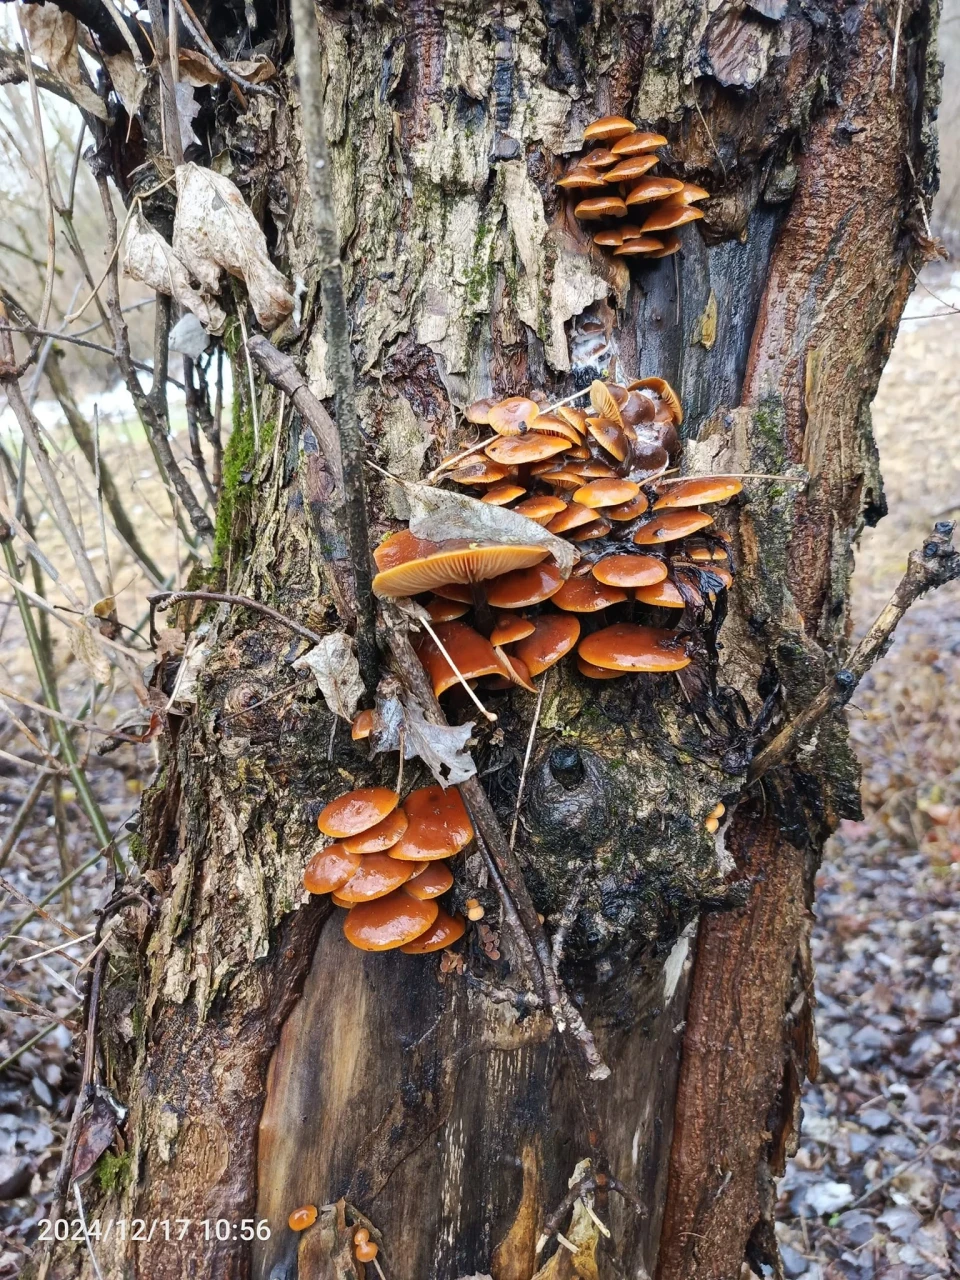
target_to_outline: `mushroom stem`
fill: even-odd
[[[430,636],[470,698],[487,720],[493,722],[497,721],[497,715],[488,711],[479,700],[451,656],[429,621],[424,617],[419,620]]]
[[[471,587],[471,595],[474,614],[474,623],[477,631],[488,640],[495,629],[495,620],[487,599],[486,589],[483,582],[472,582]]]

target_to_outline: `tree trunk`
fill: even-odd
[[[685,402],[685,456],[692,469],[747,473],[743,497],[720,521],[734,540],[738,573],[722,632],[716,716],[705,725],[669,675],[594,685],[565,663],[551,671],[522,804],[518,849],[538,908],[553,929],[581,869],[588,868],[583,906],[563,974],[613,1073],[586,1098],[546,1013],[521,1014],[434,957],[359,953],[344,942],[336,910],[303,896],[300,882],[321,805],[350,786],[392,781],[396,757],[368,760],[292,663],[305,645],[254,612],[209,608],[195,714],[171,719],[163,766],[144,803],[137,853],[145,899],[122,911],[97,1030],[105,1082],[128,1107],[120,1159],[107,1158],[95,1217],[191,1222],[180,1241],[100,1240],[104,1276],[306,1278],[360,1275],[337,1214],[363,1213],[377,1231],[387,1280],[528,1280],[560,1248],[544,1276],[735,1280],[745,1259],[779,1268],[772,1228],[774,1180],[795,1135],[800,1084],[815,1062],[808,944],[812,880],[822,843],[840,816],[857,813],[857,771],[840,716],[822,725],[791,766],[747,787],[752,725],[764,707],[789,718],[843,665],[852,541],[884,511],[868,409],[923,247],[935,172],[935,7],[912,0],[804,7],[775,0],[709,9],[680,0],[612,6],[550,1],[518,7],[412,2],[317,10],[361,416],[372,462],[403,478],[417,477],[469,437],[454,411],[482,395],[540,390],[557,399],[610,370],[669,379]],[[259,454],[254,448],[247,365],[229,330],[240,403],[225,460],[218,537],[221,588],[253,596],[322,631],[338,623],[310,512],[317,502],[299,414],[272,387],[258,387]],[[220,109],[215,148],[267,229],[275,260],[301,289],[302,319],[274,334],[322,397],[330,394],[312,264],[313,233],[285,5],[262,6],[254,38],[277,62],[282,96]],[[620,112],[669,136],[669,169],[712,190],[701,231],[685,228],[683,255],[632,270],[598,253],[553,184],[592,117]],[[538,1258],[535,1243],[579,1163],[599,1150],[638,1201],[598,1193],[595,1208],[612,1233],[599,1241],[596,1269],[552,1240]],[[492,802],[509,830],[534,699],[494,694],[498,725],[477,728],[474,755]],[[495,987],[511,986],[521,962],[480,858],[469,851],[457,869],[456,898],[480,897],[490,932],[469,931],[466,969]],[[402,490],[370,472],[374,542],[405,516]],[[194,9],[220,49],[239,47],[243,16],[207,2]],[[285,1223],[292,1208],[343,1201],[300,1236]],[[702,821],[720,799],[732,815],[714,841]],[[54,1275],[90,1267],[85,1252],[59,1253]],[[267,1220],[269,1240],[242,1240],[242,1219]]]

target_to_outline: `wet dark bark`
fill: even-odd
[[[613,1072],[594,1092],[612,1173],[641,1197],[643,1217],[615,1196],[599,1208],[614,1233],[599,1253],[599,1276],[739,1277],[742,1259],[771,1257],[771,1182],[791,1141],[799,1082],[812,1059],[806,938],[813,871],[826,833],[856,806],[856,769],[839,722],[822,727],[816,750],[746,793],[747,721],[771,695],[782,716],[801,706],[843,659],[851,543],[882,507],[868,408],[922,249],[923,208],[933,190],[934,12],[915,0],[902,4],[896,88],[889,87],[897,5],[784,5],[777,18],[737,7],[548,4],[516,10],[412,1],[396,9],[318,9],[361,419],[373,461],[413,478],[463,438],[450,411],[480,395],[538,389],[561,395],[609,368],[670,379],[684,399],[687,459],[697,468],[790,476],[797,483],[747,482],[743,502],[723,515],[742,566],[723,631],[715,733],[707,739],[673,680],[642,677],[596,689],[565,669],[552,675],[528,785],[519,846],[533,894],[550,928],[583,864],[593,866],[565,974]],[[349,785],[387,776],[350,743],[291,663],[303,646],[261,617],[214,612],[196,714],[172,724],[163,772],[145,802],[138,856],[154,907],[124,921],[100,1029],[106,1081],[132,1109],[124,1129],[127,1166],[98,1210],[103,1217],[269,1219],[269,1242],[216,1241],[195,1227],[181,1244],[101,1246],[104,1274],[280,1278],[354,1275],[332,1216],[298,1238],[284,1225],[291,1208],[345,1198],[380,1231],[389,1280],[532,1280],[536,1237],[591,1145],[571,1069],[544,1014],[519,1015],[429,959],[362,955],[345,945],[335,917],[298,890],[319,806]],[[322,499],[299,414],[265,386],[259,413],[267,443],[257,459],[224,472],[221,589],[252,594],[321,630],[337,620],[310,513]],[[669,135],[671,167],[717,193],[680,256],[633,273],[600,257],[562,208],[552,182],[590,117],[620,111]],[[295,357],[321,399],[333,390],[324,370],[296,97],[292,87],[275,105],[258,98],[242,122],[224,101],[211,122],[213,149],[230,149],[235,179],[265,222],[278,263],[304,283],[302,331],[289,324],[272,339]],[[500,816],[510,819],[533,699],[500,695],[498,733],[478,732],[481,773]],[[457,896],[481,896],[501,954],[492,960],[472,932],[466,966],[491,983],[509,982],[518,962],[477,858],[457,868]],[[231,53],[243,43],[239,8],[195,6],[209,32]],[[403,517],[402,495],[375,482],[373,536]],[[257,32],[280,66],[289,55],[286,25],[263,7]],[[703,834],[703,817],[720,798],[735,817],[718,846]],[[554,776],[550,753],[560,744],[580,751],[582,779]],[[86,1264],[78,1253],[57,1262],[64,1276]],[[244,403],[234,433],[250,432]],[[328,527],[326,551],[343,557]]]

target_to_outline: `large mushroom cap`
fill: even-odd
[[[649,176],[643,178],[632,187],[626,198],[625,203],[630,207],[670,197],[682,191],[683,184],[680,180],[662,176]]]
[[[466,846],[473,837],[473,827],[458,790],[454,787],[445,789],[436,785],[413,790],[403,804],[409,820],[407,831],[391,852],[391,858],[410,861],[433,860],[452,856]]]
[[[512,545],[451,540],[438,543],[418,538],[404,530],[391,536],[375,550],[374,557],[380,570],[373,580],[373,588],[376,595],[389,597],[408,596],[449,584],[468,584],[501,575],[514,569],[535,565],[546,557],[548,550],[540,545]]]
[[[612,587],[625,588],[633,588],[655,584],[667,577],[667,567],[662,561],[653,556],[625,553],[606,556],[594,565],[592,572],[597,581]]]
[[[437,625],[435,631],[441,643],[462,677],[468,680],[491,674],[508,674],[489,641],[477,631],[459,620]],[[460,681],[459,677],[432,636],[423,635],[415,646],[418,657],[425,668],[437,697]]]
[[[585,577],[572,577],[566,581],[561,589],[552,599],[553,605],[568,612],[580,613],[595,612],[615,604],[624,602],[628,599],[626,591],[597,582],[592,576]]]
[[[613,507],[636,499],[641,492],[639,485],[629,480],[615,478],[613,479],[598,479],[592,481],[573,493],[573,501],[593,509]]]
[[[607,170],[603,175],[607,184],[633,181],[642,177],[658,164],[658,157],[654,154],[640,154],[622,159],[612,168]],[[663,194],[672,194],[681,189],[679,183]],[[630,203],[629,198],[626,203]]]
[[[645,233],[669,230],[704,217],[702,211],[691,206],[678,203],[664,202],[642,223],[642,229]]]
[[[609,670],[647,672],[665,672],[683,669],[692,661],[685,651],[685,639],[679,633],[627,623],[618,623],[591,634],[581,641],[578,652],[585,662]]]
[[[487,589],[487,600],[493,608],[521,608],[528,607],[548,599],[558,591],[564,579],[557,565],[551,561],[535,565],[531,568],[513,571],[489,583]]]
[[[394,891],[411,877],[411,863],[397,860],[384,853],[374,853],[363,856],[360,864],[349,880],[336,890],[339,900],[349,903],[372,901]]]
[[[537,620],[534,633],[514,646],[513,652],[526,666],[531,676],[539,674],[555,664],[572,649],[580,635],[580,624],[577,618],[568,614],[546,613]]]
[[[523,486],[507,482],[493,485],[480,500],[491,505],[506,505],[525,494],[526,490]]]
[[[360,864],[360,854],[349,852],[342,844],[336,843],[322,848],[313,855],[305,870],[303,879],[304,887],[308,892],[319,895],[334,892],[347,882]]]
[[[485,451],[488,457],[507,465],[519,465],[546,460],[563,451],[568,447],[569,441],[554,435],[543,435],[536,431],[528,431],[524,435],[496,440]]]
[[[593,140],[608,142],[622,138],[635,132],[635,125],[624,117],[616,116],[604,116],[592,122],[585,128],[583,138],[585,142]]]
[[[652,506],[654,510],[695,506],[704,503],[721,502],[742,491],[742,482],[736,478],[720,475],[707,477],[683,479],[675,482],[661,481],[657,487],[660,495]]]
[[[627,212],[627,207],[623,199],[609,195],[607,196],[593,197],[579,202],[575,207],[574,211],[575,217],[581,220],[597,220],[604,217],[625,217]]]
[[[686,605],[684,598],[676,584],[669,580],[664,580],[656,584],[637,588],[634,593],[635,598],[638,602],[653,606],[672,608],[682,608]]]
[[[571,190],[582,189],[599,189],[606,186],[604,177],[593,168],[587,167],[581,162],[574,166],[561,178],[557,182],[558,187]]]
[[[495,403],[491,408],[488,415],[488,423],[500,436],[513,437],[524,431],[528,423],[537,417],[539,411],[536,402],[526,397],[514,396]]]
[[[695,509],[667,511],[653,516],[639,527],[633,537],[634,543],[640,545],[653,545],[684,538],[712,524],[714,519],[706,513]]]
[[[594,149],[580,159],[577,163],[592,168],[604,168],[617,163],[617,155],[610,149],[602,147]]]
[[[424,954],[440,950],[457,941],[465,932],[465,922],[462,917],[450,915],[440,907],[436,920],[432,926],[412,942],[402,945],[401,950],[407,954]]]
[[[358,835],[379,823],[395,809],[399,801],[399,793],[383,787],[361,788],[348,792],[326,805],[318,817],[317,824],[321,832],[336,839]]]
[[[618,157],[635,155],[658,148],[667,144],[668,139],[660,134],[636,130],[622,136],[612,143],[610,149],[613,154]]]
[[[554,516],[565,509],[566,503],[560,498],[553,495],[538,494],[530,497],[521,502],[513,509],[516,513],[521,514],[541,525],[547,525]]]
[[[363,855],[383,852],[391,847],[401,837],[407,826],[407,818],[401,807],[397,808],[379,823],[355,836],[343,838],[343,846],[351,853]]]
[[[440,896],[451,888],[454,882],[453,875],[445,862],[439,860],[429,864],[406,882],[405,891],[418,899],[429,900]],[[410,862],[410,866],[418,865]]]
[[[355,946],[364,951],[383,951],[400,947],[412,941],[433,925],[439,913],[439,907],[435,901],[417,899],[399,889],[383,897],[360,904],[348,910],[343,926],[345,937]]]

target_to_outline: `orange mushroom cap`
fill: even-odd
[[[391,852],[391,857],[407,861],[434,860],[452,856],[466,846],[473,837],[473,827],[458,790],[454,787],[444,789],[437,784],[412,791],[403,803],[409,819],[407,831]]]
[[[567,469],[586,479],[615,479],[619,478],[615,469],[609,464],[598,459],[591,459],[581,462],[570,463]]]
[[[586,661],[578,655],[576,661],[579,672],[587,678],[604,680],[621,678],[626,672],[618,670],[609,670],[595,665]]]
[[[305,1230],[316,1222],[318,1215],[318,1208],[312,1204],[302,1206],[291,1212],[288,1218],[288,1225],[291,1230],[298,1232]]]
[[[574,467],[569,465],[545,472],[539,477],[543,483],[548,484],[554,487],[571,491],[582,486],[583,480],[579,467]]]
[[[606,185],[602,174],[580,162],[567,171],[557,182],[557,186],[565,190],[588,189],[597,189],[602,188]]]
[[[401,950],[407,954],[424,954],[440,950],[457,941],[465,932],[465,922],[461,916],[452,916],[440,908],[435,922],[430,928],[413,941],[402,946]]]
[[[612,143],[610,150],[615,156],[629,156],[652,150],[667,144],[667,138],[660,134],[635,130],[628,134],[622,136]]]
[[[663,247],[650,253],[648,257],[658,259],[670,256],[680,251],[681,246],[681,241],[678,235],[674,231],[669,231],[662,234]]]
[[[463,412],[466,420],[474,424],[485,425],[489,424],[489,414],[490,410],[496,402],[491,398],[481,398],[466,407]]]
[[[486,597],[493,608],[521,608],[531,606],[548,599],[560,589],[563,579],[558,567],[551,561],[506,574],[488,584]]]
[[[470,459],[462,465],[448,474],[448,478],[458,484],[482,486],[499,484],[511,474],[510,468],[502,464],[483,457],[475,457]]]
[[[523,688],[529,692],[538,693],[537,687],[533,684],[527,664],[513,653],[509,654],[504,649],[498,648],[497,652],[511,672],[506,686],[513,685]],[[500,677],[493,678],[499,682]]]
[[[523,486],[508,482],[494,485],[480,500],[491,505],[506,505],[525,494],[526,490]]]
[[[683,413],[681,401],[673,387],[664,379],[657,377],[651,377],[635,380],[630,384],[630,390],[651,391],[666,405],[675,424],[680,425],[683,420]]]
[[[609,385],[595,378],[591,383],[589,390],[591,405],[597,416],[604,419],[608,419],[619,427],[623,426],[618,399]]]
[[[405,885],[405,891],[415,897],[422,900],[432,899],[440,896],[451,888],[454,882],[454,877],[445,862],[439,860],[428,864],[424,869],[412,877]]]
[[[351,726],[351,736],[353,740],[361,740],[369,737],[375,726],[375,721],[374,712],[368,709],[360,711],[355,717]]]
[[[581,641],[578,652],[585,661],[601,668],[623,671],[665,672],[683,669],[692,661],[685,651],[685,638],[678,633],[627,623],[618,623],[591,634]]]
[[[525,616],[512,614],[501,614],[497,619],[494,629],[490,637],[491,644],[497,647],[515,643],[532,634],[535,628],[535,624]]]
[[[582,437],[586,432],[586,415],[580,410],[571,405],[562,405],[557,407],[556,414],[576,428]]]
[[[563,439],[573,446],[579,445],[583,437],[583,431],[560,415],[542,414],[536,420],[536,431],[542,435],[555,436]]]
[[[682,191],[683,183],[679,180],[664,176],[652,176],[643,178],[632,187],[625,200],[628,207],[634,206],[674,196]]]
[[[707,477],[695,477],[674,482],[662,481],[657,486],[659,496],[652,506],[654,510],[695,506],[700,504],[724,501],[740,492],[743,486],[741,481],[732,477],[719,475]]]
[[[571,577],[551,600],[556,607],[566,611],[577,613],[595,612],[615,604],[624,602],[628,598],[625,591],[600,583],[590,576],[585,577]]]
[[[449,600],[439,597],[435,597],[429,601],[426,607],[431,620],[435,623],[453,621],[465,615],[470,609],[470,603]]]
[[[339,899],[348,903],[366,902],[380,898],[397,889],[411,877],[410,863],[394,859],[386,853],[374,853],[363,856],[359,866],[349,880],[336,890]]]
[[[683,182],[680,191],[670,197],[671,200],[675,200],[689,205],[689,204],[709,198],[710,192],[704,188],[695,184]]]
[[[595,139],[605,141],[620,139],[635,132],[635,127],[633,123],[621,116],[604,116],[592,122],[585,128],[583,136],[584,142]]]
[[[401,837],[407,826],[407,818],[401,807],[397,808],[379,823],[358,835],[344,838],[343,845],[349,852],[363,855],[383,852],[391,847]]]
[[[492,405],[489,412],[488,423],[499,435],[507,437],[516,436],[525,430],[528,423],[535,419],[539,411],[537,403],[527,397],[511,396]]]
[[[440,910],[435,901],[415,899],[401,888],[383,897],[356,905],[347,912],[343,928],[345,936],[354,946],[367,951],[383,951],[399,947],[412,941],[433,925]]]
[[[580,542],[607,536],[612,527],[611,523],[601,517],[595,519],[588,525],[582,526],[570,534],[570,540],[574,542]]]
[[[691,206],[677,203],[665,202],[661,206],[648,216],[642,225],[643,233],[669,230],[704,217],[702,211]]]
[[[599,582],[622,589],[652,585],[667,578],[667,567],[662,561],[653,556],[625,553],[606,556],[593,566],[593,575]]]
[[[615,164],[617,161],[617,157],[611,149],[600,147],[591,151],[580,159],[578,163],[587,167],[602,168]]]
[[[645,513],[649,505],[646,495],[641,491],[634,499],[623,504],[605,508],[604,512],[605,518],[615,521],[628,521],[636,518]]]
[[[607,184],[622,182],[629,182],[642,177],[658,164],[658,157],[654,154],[646,153],[620,159],[613,168],[607,170],[603,175]],[[662,194],[667,195],[680,190],[680,186],[676,184]],[[659,181],[674,182],[676,180],[662,179]],[[625,201],[629,205],[630,201]]]
[[[564,510],[553,517],[547,526],[549,532],[556,534],[563,534],[592,522],[596,518],[593,511],[582,504],[571,502]]]
[[[437,624],[436,633],[460,674],[467,680],[490,674],[507,674],[489,641],[477,631],[460,621]],[[437,697],[460,681],[447,658],[431,636],[423,635],[416,644],[415,650],[430,679]]]
[[[381,571],[373,579],[373,588],[376,595],[392,597],[411,595],[453,583],[467,584],[498,576],[513,569],[535,565],[549,553],[544,547],[536,545],[487,544],[457,540],[434,542],[418,538],[404,530],[391,536],[375,550],[374,557]]]
[[[397,792],[381,787],[359,789],[348,792],[326,805],[318,816],[317,825],[321,832],[336,839],[357,835],[376,825],[395,809],[399,801]]]
[[[610,195],[587,198],[579,202],[574,209],[575,217],[581,220],[595,220],[605,217],[625,217],[627,212],[627,207],[623,199]]]
[[[587,425],[590,435],[610,454],[619,462],[624,462],[628,457],[630,450],[630,442],[622,428],[609,419],[600,417],[587,419]]]
[[[638,602],[653,606],[673,608],[683,608],[685,604],[684,598],[675,583],[667,579],[654,585],[637,588],[634,593],[635,598]]]
[[[510,465],[518,465],[546,460],[563,451],[568,447],[569,441],[552,435],[542,435],[535,431],[527,431],[525,435],[497,440],[487,446],[485,453],[496,461]]]
[[[573,493],[573,501],[590,508],[597,509],[615,506],[632,501],[641,493],[640,486],[633,481],[618,478],[614,479],[598,479],[592,481]]]
[[[542,495],[538,494],[524,500],[513,509],[516,513],[521,514],[541,525],[546,525],[556,514],[565,509],[566,504],[561,498],[551,495]]]
[[[377,1257],[379,1250],[376,1243],[368,1239],[355,1244],[354,1251],[357,1260],[364,1264],[372,1261]]]
[[[360,864],[360,855],[346,850],[342,844],[334,843],[318,850],[313,856],[305,869],[303,879],[304,888],[311,893],[320,895],[334,892],[349,880]]]
[[[619,247],[623,241],[623,234],[618,228],[608,228],[600,231],[593,236],[593,242],[602,247]]]
[[[625,257],[630,256],[657,256],[658,252],[662,247],[662,242],[654,236],[638,236],[626,240],[615,252],[615,256]]]
[[[515,645],[513,652],[527,667],[531,676],[536,676],[557,662],[575,646],[580,634],[580,624],[577,618],[568,614],[546,613],[537,620],[534,633]]]
[[[681,539],[712,524],[714,519],[706,513],[695,509],[685,510],[666,511],[647,520],[638,528],[633,537],[634,543],[640,545],[651,545]]]

